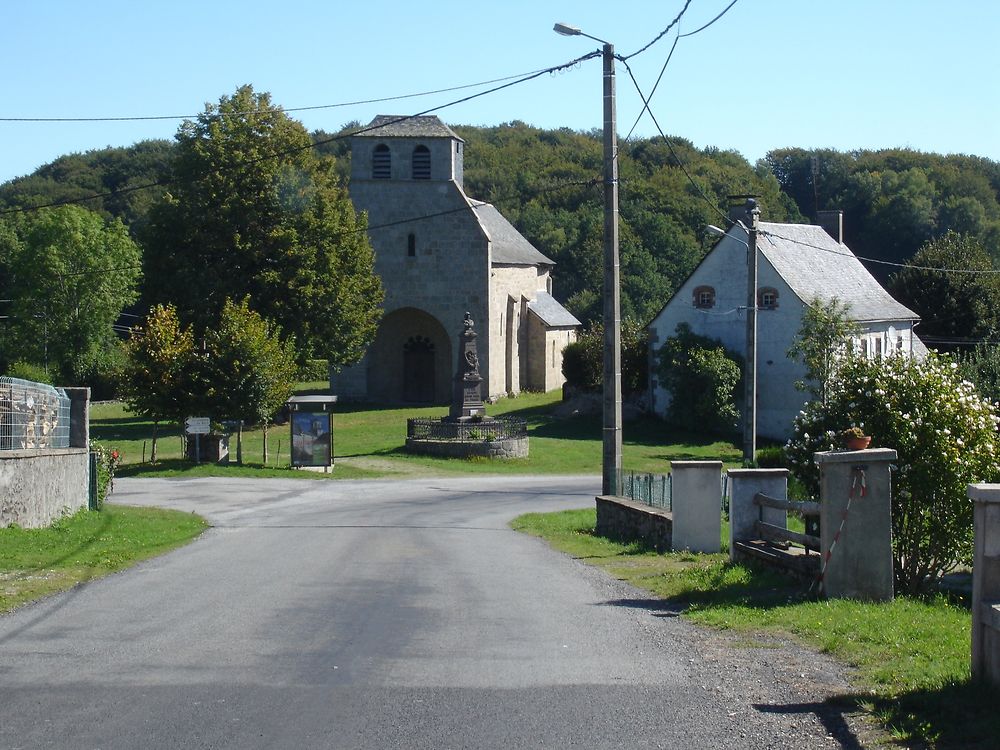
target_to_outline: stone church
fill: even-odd
[[[562,349],[575,339],[580,322],[552,296],[552,261],[536,249],[492,205],[470,198],[463,189],[463,140],[436,116],[400,117],[380,115],[352,140],[351,198],[357,211],[368,213],[369,238],[376,255],[375,266],[385,289],[384,314],[375,340],[360,363],[331,375],[331,391],[344,400],[367,400],[391,403],[448,403],[458,354],[456,339],[468,311],[476,326],[484,398],[561,387]]]

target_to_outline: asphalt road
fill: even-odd
[[[786,644],[739,641],[694,627],[634,590],[507,527],[508,520],[522,512],[591,506],[599,479],[531,477],[391,481],[227,480],[118,480],[114,502],[157,505],[202,513],[214,527],[188,547],[0,618],[0,748],[636,748],[859,747],[857,722],[821,700],[846,688],[836,666]]]

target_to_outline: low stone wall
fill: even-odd
[[[473,441],[467,442],[448,440],[439,440],[412,438],[406,438],[406,450],[411,452],[449,457],[481,457],[493,459],[508,459],[527,458],[529,454],[529,437],[490,441]]]
[[[46,527],[63,515],[88,506],[89,452],[86,448],[0,451],[0,529],[15,524],[24,528],[39,528]]]
[[[597,496],[596,501],[597,520],[596,527],[596,535],[623,542],[641,541],[660,552],[672,550],[673,517],[671,512],[655,508],[620,497],[606,496]]]

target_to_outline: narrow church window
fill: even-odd
[[[412,160],[413,179],[429,180],[431,176],[431,157],[429,149],[425,146],[419,144],[414,150]]]
[[[372,175],[373,179],[389,179],[391,176],[391,154],[388,146],[384,144],[378,144],[374,149],[372,157]]]
[[[408,240],[407,253],[408,257],[416,257],[416,245],[415,236],[412,232],[408,236]]]

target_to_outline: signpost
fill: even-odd
[[[203,434],[209,434],[211,430],[210,417],[198,417],[190,416],[186,418],[184,425],[186,434],[195,436],[195,459],[196,463],[200,463],[200,445],[199,436]]]

